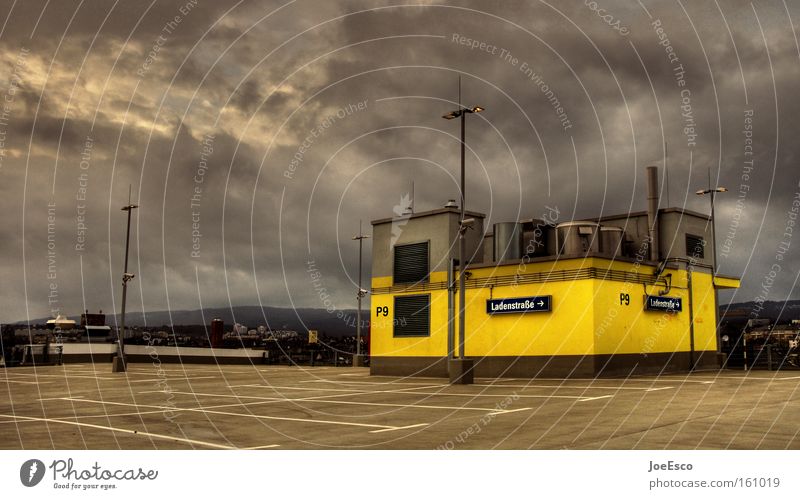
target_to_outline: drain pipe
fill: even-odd
[[[454,269],[454,262],[452,257],[448,259],[447,281],[448,299],[448,325],[447,348],[447,358],[451,360],[454,358],[454,342],[454,294],[455,290]]]
[[[689,312],[690,330],[690,348],[689,371],[692,372],[695,368],[695,334],[694,325],[693,302],[692,270],[692,264],[687,265],[687,279]]]
[[[711,269],[710,265],[703,264],[697,265],[691,260],[687,258],[673,257],[665,260],[664,263],[669,262],[678,262],[686,264],[687,276],[687,283],[688,303],[690,327],[689,329],[690,335],[690,357],[689,370],[692,371],[695,369],[695,333],[694,320],[693,297],[692,272],[695,266],[705,267]]]

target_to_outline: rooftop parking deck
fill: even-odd
[[[729,371],[614,379],[477,379],[474,385],[450,385],[443,378],[407,378],[370,376],[365,368],[339,367],[233,366],[162,364],[131,364],[127,373],[111,373],[111,364],[72,364],[57,366],[0,369],[0,447],[7,449],[296,449],[346,448],[351,449],[562,449],[800,449],[800,394],[798,373]]]

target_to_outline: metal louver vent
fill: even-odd
[[[430,336],[430,294],[424,295],[402,296],[395,296],[394,337],[410,336]]]
[[[422,282],[428,282],[429,276],[428,264],[429,258],[428,242],[400,245],[394,247],[394,283],[398,284]]]
[[[686,234],[686,253],[688,257],[695,258],[704,258],[704,250],[705,242],[702,237],[689,234]]]

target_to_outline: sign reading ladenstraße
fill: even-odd
[[[537,296],[513,298],[493,299],[487,300],[486,305],[487,314],[510,313],[541,312],[547,312],[551,311],[552,298],[550,294],[545,296]]]
[[[682,312],[682,299],[677,297],[655,296],[647,295],[645,301],[645,310],[655,311]]]

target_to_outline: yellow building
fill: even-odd
[[[610,376],[718,367],[715,289],[739,287],[739,280],[718,275],[712,284],[709,218],[704,215],[672,208],[589,221],[528,220],[494,226],[494,233],[483,233],[483,214],[471,212],[474,230],[466,231],[469,262],[466,268],[465,357],[474,360],[474,376],[487,377],[575,376],[579,377]],[[457,285],[458,269],[455,261],[460,212],[452,203],[438,210],[373,221],[373,261],[371,311],[371,370],[372,374],[448,376],[448,352],[457,351]]]

